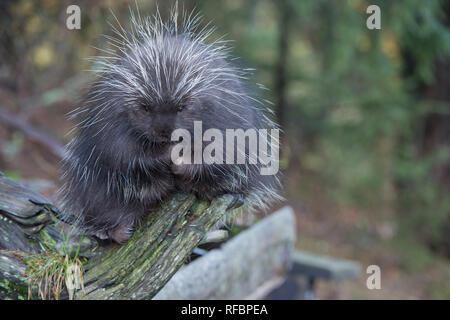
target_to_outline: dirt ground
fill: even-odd
[[[394,245],[395,229],[389,223],[383,222],[368,229],[364,216],[354,209],[346,208],[328,208],[326,215],[316,207],[305,209],[305,205],[298,205],[295,200],[290,200],[290,204],[294,206],[297,220],[297,238],[296,247],[299,249],[339,259],[346,259],[360,262],[362,269],[359,279],[338,282],[318,281],[316,287],[316,298],[322,299],[450,299],[450,262],[444,258],[436,256],[427,257],[426,261],[417,265],[410,266],[401,247]],[[379,265],[381,272],[381,289],[368,289],[366,282],[370,274],[366,274],[368,265]],[[411,259],[415,259],[413,251]],[[418,257],[421,252],[417,252]],[[419,260],[424,260],[421,256]]]

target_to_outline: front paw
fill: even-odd
[[[116,228],[107,230],[102,232],[99,232],[95,235],[99,238],[103,240],[110,239],[116,242],[117,243],[122,244],[126,242],[126,241],[130,239],[134,232],[134,228],[131,226],[125,225],[127,226],[120,226]]]

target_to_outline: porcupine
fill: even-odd
[[[74,129],[78,131],[67,147],[68,152],[63,161],[63,185],[59,192],[64,219],[73,223],[86,232],[121,243],[125,241],[132,235],[134,227],[146,213],[154,209],[171,194],[180,190],[193,193],[202,198],[211,199],[226,193],[235,195],[234,207],[239,207],[242,199],[246,209],[263,208],[279,198],[280,183],[277,175],[260,175],[260,164],[250,164],[248,160],[243,164],[175,164],[171,161],[170,152],[174,144],[170,137],[174,129],[183,128],[193,132],[193,121],[202,121],[204,129],[215,128],[223,132],[228,128],[244,129],[275,128],[275,124],[267,116],[268,109],[257,96],[248,79],[248,70],[237,67],[233,62],[226,41],[219,40],[207,42],[213,29],[204,28],[197,32],[200,19],[199,15],[185,14],[180,18],[175,8],[167,22],[163,22],[159,14],[144,18],[131,12],[131,31],[125,31],[117,20],[117,26],[112,25],[115,37],[106,36],[113,49],[102,50],[107,54],[94,58],[94,70],[98,77],[93,83],[81,107],[74,110],[72,116],[80,120]],[[250,159],[249,149],[245,147],[245,159]]]

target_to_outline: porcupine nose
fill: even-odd
[[[171,136],[171,132],[170,128],[166,126],[167,127],[163,127],[160,132],[160,135],[163,140],[169,140]]]
[[[172,128],[171,130],[173,120],[171,117],[166,114],[160,114],[155,116],[154,121],[153,123],[155,127],[156,135],[160,140],[169,140],[171,136],[172,132]]]

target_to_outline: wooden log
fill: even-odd
[[[48,199],[26,187],[20,185],[7,178],[2,174],[0,172],[0,213],[5,217],[11,220],[23,228],[23,230],[28,233],[36,233],[51,221],[51,213],[57,213],[58,211]]]
[[[151,299],[183,264],[208,231],[222,218],[234,197],[230,195],[224,195],[210,202],[196,199],[192,194],[176,194],[159,209],[148,214],[131,239],[124,245],[112,245],[105,247],[98,247],[95,239],[83,237],[81,241],[82,247],[81,254],[90,257],[88,264],[84,268],[84,290],[79,290],[74,293],[75,299]],[[59,211],[50,201],[29,189],[25,188],[0,175],[0,214],[8,219],[0,219],[0,233],[3,239],[0,243],[0,285],[0,297],[13,298],[26,290],[27,278],[24,274],[28,269],[17,255],[11,253],[12,250],[21,251],[31,254],[37,251],[53,250],[61,254],[71,255],[73,251],[78,250],[79,240],[76,234],[68,234],[67,227],[53,216]],[[25,231],[30,236],[24,236]]]
[[[199,201],[192,195],[179,194],[157,211],[149,215],[133,237],[126,244],[111,250],[95,258],[93,267],[88,270],[85,278],[86,294],[79,293],[78,297],[85,299],[151,299],[182,265],[210,228],[214,226],[223,215],[232,200],[232,196],[226,195],[215,200],[210,204],[204,201]]]

